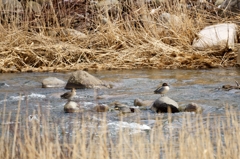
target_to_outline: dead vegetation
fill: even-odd
[[[181,159],[204,158],[211,158],[218,159],[231,158],[235,159],[239,158],[239,121],[239,115],[230,108],[226,109],[226,114],[210,115],[203,116],[199,115],[182,114],[182,117],[177,118],[170,115],[165,119],[160,116],[157,117],[154,126],[149,130],[141,130],[135,127],[135,133],[131,133],[131,127],[122,127],[119,121],[119,128],[111,130],[103,114],[98,120],[91,119],[91,116],[83,115],[72,117],[67,120],[60,118],[52,121],[51,114],[40,113],[41,107],[37,113],[30,115],[21,111],[21,104],[19,103],[18,111],[13,113],[1,111],[0,115],[1,123],[0,130],[0,158],[8,159],[11,158],[26,158],[69,159],[81,158],[88,159],[108,159],[112,158],[116,159],[121,158],[137,159],[142,158],[177,158]]]
[[[208,25],[224,22],[235,22],[239,21],[239,15],[234,15],[234,18],[221,15],[215,11],[216,7],[209,10],[195,7],[187,8],[185,4],[179,3],[170,4],[146,3],[139,1],[129,0],[113,5],[103,5],[99,7],[95,4],[91,4],[90,1],[51,1],[43,7],[40,15],[35,13],[30,10],[26,10],[17,13],[9,12],[2,10],[0,42],[0,72],[30,72],[53,71],[57,72],[82,69],[86,70],[91,69],[97,70],[106,69],[136,69],[140,68],[161,69],[173,69],[182,68],[186,69],[209,68],[235,66],[237,54],[231,50],[217,50],[201,51],[193,50],[191,44],[196,35],[199,30]],[[166,12],[180,17],[180,21],[167,21],[159,15]],[[77,30],[79,32],[72,32],[69,28]],[[84,36],[77,35],[80,31]]]

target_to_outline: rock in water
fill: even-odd
[[[59,87],[63,87],[66,83],[63,81],[55,77],[50,77],[43,79],[42,84],[42,88],[50,88]]]
[[[96,105],[94,108],[95,111],[98,112],[108,112],[109,111],[109,107],[107,105],[103,104],[98,104],[100,105]]]
[[[110,88],[110,86],[99,79],[95,77],[84,71],[75,71],[77,72],[73,72],[68,81],[65,87],[67,89],[74,88],[78,89],[93,88]]]
[[[145,100],[145,101],[142,100],[137,98],[137,99],[134,100],[134,106],[152,106],[153,102],[154,101],[149,100]]]
[[[203,112],[203,108],[195,103],[192,103],[188,104],[184,110],[186,112],[194,112],[198,114],[202,113]]]
[[[73,101],[68,101],[64,106],[64,112],[67,113],[81,112],[84,110],[80,109],[80,105],[77,103]]]
[[[179,108],[178,104],[176,103],[178,102],[176,102],[170,98],[166,96],[162,96],[164,97],[161,97],[154,101],[153,106],[152,104],[151,110],[152,110],[158,113],[175,113],[180,112],[178,108]]]

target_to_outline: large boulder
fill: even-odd
[[[158,113],[169,113],[167,112],[171,113],[169,112],[174,113],[179,112],[179,111],[178,107],[179,109],[178,103],[173,100],[170,98],[166,96],[162,96],[164,97],[161,97],[154,101],[153,106],[152,104],[151,110],[152,110]]]
[[[44,79],[43,78],[42,84],[42,88],[48,88],[61,87],[65,87],[63,86],[67,83],[55,77],[49,77]]]
[[[110,88],[110,86],[99,79],[95,77],[84,71],[75,71],[77,72],[73,72],[68,81],[65,87],[67,89],[75,88],[78,89],[95,88]]]
[[[218,24],[206,27],[198,33],[198,38],[194,39],[193,43],[193,47],[196,49],[200,50],[215,49],[225,49],[223,48],[233,49],[234,47],[234,43],[237,42],[237,25],[232,23],[233,24],[225,23],[221,23],[223,24]]]

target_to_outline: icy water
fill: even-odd
[[[98,91],[98,96],[105,97],[102,99],[95,99],[94,92],[92,89],[77,90],[77,96],[73,99],[78,102],[85,111],[87,113],[91,114],[92,120],[98,120],[102,113],[97,113],[91,110],[98,103],[108,104],[115,101],[131,106],[133,106],[134,99],[139,98],[143,100],[155,100],[160,96],[152,92],[157,88],[157,86],[165,82],[170,85],[170,90],[166,95],[177,102],[180,106],[184,106],[192,102],[196,103],[204,108],[203,116],[209,117],[219,115],[224,116],[225,110],[227,105],[233,107],[234,111],[240,111],[240,90],[235,90],[225,91],[221,89],[222,86],[228,84],[235,85],[235,81],[240,82],[240,69],[231,68],[231,69],[190,70],[131,70],[91,71],[89,73],[106,82],[113,84],[113,89],[103,89]],[[27,118],[35,112],[40,112],[36,118],[40,118],[39,115],[45,117],[50,123],[60,119],[70,122],[71,118],[78,115],[77,113],[71,114],[64,113],[63,108],[66,101],[60,98],[61,94],[67,91],[63,88],[42,88],[42,80],[47,77],[56,77],[67,82],[67,81],[71,73],[21,73],[17,74],[0,74],[0,112],[4,112],[5,114],[12,113],[12,118],[17,113],[19,102],[21,102],[20,107],[21,121]],[[136,118],[140,118],[142,129],[148,129],[152,127],[156,116],[165,116],[163,115],[156,114],[148,110],[142,110],[141,114],[134,114],[123,118],[125,127],[138,127],[134,121]],[[119,116],[115,111],[105,113],[110,127],[114,130],[119,123]],[[181,125],[181,113],[173,114],[176,121],[176,128]]]

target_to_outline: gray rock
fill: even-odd
[[[170,112],[174,113],[179,112],[179,108],[178,110],[179,107],[177,103],[178,102],[176,102],[170,98],[166,96],[162,96],[164,97],[161,97],[154,101],[153,106],[152,104],[151,110],[152,110],[158,113],[165,113]]]
[[[141,111],[137,108],[134,108],[126,106],[120,106],[118,107],[119,113],[119,114],[123,114],[134,113],[138,113]]]
[[[194,112],[198,114],[203,112],[203,108],[195,103],[191,103],[189,104],[188,104],[184,110],[186,112]]]
[[[9,87],[10,86],[5,83],[0,82],[0,88],[5,86]]]
[[[98,112],[108,112],[109,111],[109,107],[107,105],[103,104],[98,104],[100,105],[96,105],[94,108],[95,111]]]
[[[83,110],[84,109],[80,109],[80,105],[77,103],[73,101],[68,101],[64,106],[64,112],[67,113],[82,112]]]
[[[154,101],[149,100],[145,100],[145,101],[142,100],[137,98],[137,99],[134,100],[134,106],[152,106],[153,102]]]
[[[48,88],[61,87],[65,87],[63,86],[67,83],[55,77],[49,77],[44,79],[43,78],[42,84],[42,88]]]
[[[140,111],[141,110],[135,107],[130,107],[124,104],[118,102],[114,102],[114,109],[119,111],[120,116],[122,114],[135,113],[139,113]]]
[[[104,83],[104,82],[97,78],[84,71],[75,71],[77,72],[73,72],[68,81],[65,87],[67,89],[74,88],[78,89],[93,88],[110,88],[110,86]]]

